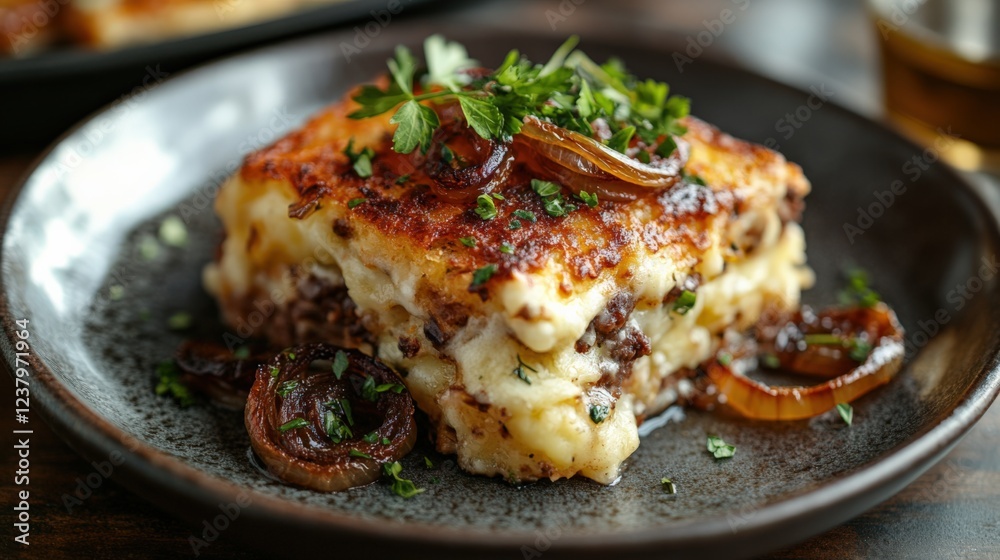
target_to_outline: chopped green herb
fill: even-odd
[[[477,196],[477,208],[475,208],[475,212],[483,221],[493,219],[497,214],[496,207],[492,197],[485,194]]]
[[[682,177],[684,181],[688,183],[702,186],[706,186],[706,182],[699,176],[695,174],[689,174],[686,170],[682,170]]]
[[[837,403],[836,408],[841,417],[848,426],[852,425],[854,411],[852,406],[847,403]]]
[[[574,204],[567,202],[561,193],[545,198],[543,202],[546,212],[553,217],[561,217],[573,211],[577,210],[578,207]]]
[[[662,158],[667,158],[677,149],[677,145],[672,136],[668,135],[664,139],[656,148],[656,154]]]
[[[866,341],[859,338],[853,338],[850,343],[849,356],[852,359],[858,362],[864,362],[868,357],[872,349],[872,345]]]
[[[375,391],[378,393],[382,393],[392,391],[398,394],[405,390],[405,386],[401,384],[397,383],[386,383],[375,386]]]
[[[336,353],[331,367],[336,379],[340,380],[343,374],[349,368],[349,359],[346,353],[342,350],[338,350]]]
[[[472,276],[472,280],[469,287],[471,289],[477,288],[485,283],[497,272],[498,268],[496,264],[488,264],[474,271]]]
[[[518,365],[514,368],[513,373],[520,379],[527,384],[531,386],[531,381],[527,374],[523,371],[526,369],[537,374],[537,370],[528,365],[524,363],[518,353],[517,358]]]
[[[597,207],[599,203],[597,194],[591,194],[586,191],[579,191],[581,192],[576,196],[585,203],[588,207],[593,208]]]
[[[709,435],[707,439],[707,450],[717,459],[734,457],[735,452],[735,446],[727,444],[718,436]]]
[[[238,359],[242,360],[247,359],[250,355],[250,348],[244,345],[237,348],[233,351],[233,356]]]
[[[627,136],[638,135],[649,146],[665,135],[682,134],[685,129],[677,121],[689,113],[689,100],[670,95],[668,85],[651,80],[640,81],[628,73],[619,61],[612,60],[600,65],[575,48],[578,38],[570,37],[545,64],[536,64],[522,57],[518,51],[511,51],[493,74],[478,78],[463,70],[480,65],[468,57],[464,47],[435,35],[425,40],[424,49],[427,70],[418,72],[418,63],[407,48],[400,46],[388,64],[392,80],[385,89],[370,85],[362,87],[354,98],[361,107],[349,116],[362,119],[394,110],[390,123],[399,125],[393,138],[395,152],[408,153],[419,147],[426,152],[440,123],[434,110],[420,102],[432,99],[458,101],[467,123],[478,135],[491,140],[508,140],[519,132],[526,116],[542,118],[558,126],[590,136],[593,132],[590,123],[602,118],[619,131],[613,145],[618,148],[628,146]]]
[[[427,469],[431,469],[435,468],[433,463],[429,457],[425,456],[424,459],[425,466]]]
[[[672,309],[679,314],[684,315],[692,309],[697,300],[695,291],[683,290],[674,303]]]
[[[770,369],[778,369],[780,366],[780,360],[777,355],[771,353],[767,353],[760,356],[760,361],[763,366]]]
[[[277,391],[278,394],[283,398],[288,396],[298,385],[298,381],[294,380],[289,380],[282,383]]]
[[[160,253],[160,246],[156,239],[150,235],[143,235],[140,239],[138,247],[140,255],[144,260],[149,261],[155,260]]]
[[[451,164],[455,159],[455,154],[447,145],[441,144],[441,159],[446,163]]]
[[[357,458],[372,459],[371,456],[356,449],[352,448],[349,452],[349,456]]]
[[[514,246],[509,243],[505,241],[501,245],[499,249],[501,253],[509,254],[513,254],[514,250]]]
[[[610,412],[610,407],[606,405],[591,405],[589,411],[589,415],[591,419],[595,424],[599,424],[606,419]]]
[[[648,151],[644,150],[639,150],[636,155],[636,159],[645,164],[649,164],[651,160],[651,157]]]
[[[509,224],[509,229],[514,230],[521,229],[522,225],[521,221],[517,219],[512,219]]]
[[[562,186],[553,182],[536,179],[532,179],[531,182],[532,189],[540,196],[545,197],[560,193]]]
[[[830,333],[813,333],[811,334],[807,334],[803,336],[803,341],[808,345],[836,345],[840,346],[845,344],[845,340],[839,335]]]
[[[349,209],[353,209],[359,206],[367,201],[367,199],[363,197],[354,198],[349,200],[347,205]]]
[[[389,445],[391,442],[390,438],[384,437],[381,440],[381,444],[384,445]]]
[[[158,233],[161,241],[166,245],[173,247],[183,247],[187,244],[188,238],[188,232],[182,219],[174,215],[171,215],[166,217],[160,225]]]
[[[373,444],[378,441],[378,436],[376,432],[371,432],[363,436],[362,440],[367,443]]]
[[[668,494],[676,494],[676,488],[674,484],[670,478],[663,477],[661,480],[661,485],[664,492]]]
[[[174,362],[170,361],[161,363],[157,367],[158,382],[155,388],[155,393],[160,396],[169,395],[172,397],[183,407],[191,405],[194,401],[193,396],[188,388],[180,382],[180,374]]]
[[[345,440],[349,439],[353,437],[353,432],[350,428],[341,418],[337,413],[332,410],[327,410],[324,414],[324,430],[333,443],[340,443]]]
[[[345,398],[341,398],[339,401],[335,401],[339,406],[345,417],[349,425],[354,425],[352,410],[349,400]]]
[[[733,359],[732,355],[726,352],[719,352],[716,358],[717,362],[722,365],[727,367],[731,365]]]
[[[410,174],[405,174],[398,177],[395,182],[396,185],[402,185],[409,181],[410,177]]]
[[[272,366],[269,371],[270,374],[273,378],[277,378],[280,372],[279,368],[275,366]]]
[[[538,220],[535,213],[530,211],[521,209],[516,209],[512,213],[515,217],[534,223]],[[517,223],[520,224],[519,220]]]
[[[190,314],[186,312],[177,312],[168,318],[167,325],[169,329],[177,331],[186,330],[190,328],[192,324],[192,318]]]
[[[116,301],[121,300],[124,296],[125,290],[123,286],[117,284],[109,286],[109,299],[112,301]]]
[[[296,355],[294,352],[288,351],[287,354],[288,358],[292,360],[294,360],[296,359]]]
[[[472,236],[463,237],[458,240],[465,246],[472,248],[476,247],[476,238]]]
[[[279,431],[283,433],[293,429],[296,429],[308,426],[309,425],[308,421],[303,418],[295,418],[279,426]]]
[[[402,470],[401,463],[397,462],[383,464],[383,471],[385,475],[392,478],[393,482],[391,488],[394,493],[399,496],[405,498],[410,498],[420,493],[424,492],[424,489],[417,488],[411,480],[401,478],[399,475]]]
[[[869,287],[869,274],[864,270],[856,267],[846,271],[847,285],[839,294],[839,300],[842,305],[859,305],[863,307],[871,307],[877,304],[881,299],[880,295]]]
[[[378,400],[378,392],[375,390],[376,386],[374,377],[368,376],[363,383],[360,391],[362,398],[374,402]]]
[[[495,192],[494,192],[490,194],[494,199],[499,200],[506,200],[506,197],[499,193]]]
[[[352,164],[354,170],[357,175],[362,178],[369,178],[372,174],[372,160],[375,156],[375,153],[371,147],[366,147],[359,152],[353,152],[353,144],[354,140],[352,137],[349,141],[344,151]]]
[[[608,147],[618,152],[625,153],[629,146],[632,138],[636,132],[636,128],[633,126],[628,126],[615,132],[607,142]]]

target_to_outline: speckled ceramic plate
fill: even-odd
[[[444,457],[429,453],[438,468],[423,468],[427,448],[417,448],[403,464],[425,493],[411,500],[399,499],[382,482],[338,494],[321,494],[276,483],[252,464],[241,414],[201,404],[185,409],[153,394],[155,364],[170,357],[180,337],[166,328],[167,318],[181,309],[197,316],[197,336],[219,336],[215,307],[200,287],[200,268],[210,259],[221,232],[209,205],[219,179],[236,168],[243,153],[297,124],[352,85],[379,72],[395,42],[419,43],[425,30],[398,25],[348,64],[340,54],[338,35],[273,47],[229,59],[169,80],[124,114],[102,112],[60,140],[29,175],[7,217],[2,260],[4,347],[9,360],[15,319],[30,320],[34,400],[60,434],[90,459],[102,460],[115,450],[126,457],[113,478],[160,505],[194,520],[217,518],[221,504],[238,504],[239,518],[227,524],[226,537],[275,551],[338,551],[364,546],[367,558],[422,554],[488,557],[600,557],[625,552],[677,557],[706,554],[746,556],[780,547],[836,525],[893,494],[942,456],[983,413],[999,389],[1000,297],[993,268],[1000,245],[996,222],[970,187],[947,168],[913,164],[924,152],[878,125],[827,103],[787,140],[775,132],[776,120],[806,105],[808,94],[702,59],[677,73],[664,47],[583,43],[597,59],[617,54],[637,73],[667,80],[676,91],[694,98],[694,113],[738,136],[761,142],[777,135],[786,156],[802,165],[815,186],[804,218],[810,261],[820,279],[806,299],[818,303],[834,301],[841,269],[851,261],[870,270],[874,285],[897,310],[908,331],[910,357],[903,373],[886,387],[856,402],[853,427],[831,414],[796,423],[748,422],[673,408],[655,430],[650,423],[619,484],[609,488],[579,479],[513,488],[501,481],[465,475]],[[559,39],[494,33],[483,29],[443,30],[466,43],[478,59],[493,65],[513,46],[537,59],[550,53]],[[168,213],[188,219],[190,240],[186,249],[141,250],[142,242]],[[719,434],[739,448],[735,459],[715,462],[703,449],[707,433]],[[677,496],[664,495],[659,480],[667,475],[677,483]],[[110,285],[124,286],[124,298],[109,299]],[[845,223],[860,229],[849,237]]]

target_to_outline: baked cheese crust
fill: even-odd
[[[531,172],[517,164],[495,202],[497,217],[485,220],[475,213],[475,202],[455,202],[435,196],[421,155],[393,153],[389,115],[354,121],[346,116],[358,107],[347,97],[273,145],[249,155],[240,171],[221,188],[215,207],[227,233],[218,260],[205,269],[205,283],[240,336],[263,336],[280,346],[317,339],[359,347],[373,353],[395,369],[435,428],[434,438],[439,451],[457,454],[460,465],[470,472],[522,480],[583,476],[607,484],[617,479],[622,462],[639,446],[637,423],[674,402],[690,386],[683,379],[714,352],[724,332],[751,327],[767,307],[795,309],[802,288],[811,283],[802,232],[796,222],[809,186],[799,167],[767,148],[737,140],[694,118],[685,118],[690,155],[685,172],[704,181],[688,180],[630,202],[603,201],[559,217],[550,216],[530,184]],[[359,177],[345,151],[350,141],[354,150],[370,147],[374,152],[371,177]],[[685,314],[673,309],[683,290],[695,292],[697,301]],[[496,271],[487,281],[473,287],[475,271],[492,266]],[[474,248],[459,240],[474,237]],[[518,218],[532,212],[536,220]]]

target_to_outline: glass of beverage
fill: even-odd
[[[946,161],[962,169],[1000,173],[1000,3],[995,0],[868,0],[869,10],[877,32],[882,58],[885,104],[888,117],[906,133],[925,145],[937,147]]]

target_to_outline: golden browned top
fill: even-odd
[[[560,218],[547,215],[542,198],[531,189],[530,180],[539,177],[520,161],[533,155],[517,151],[515,165],[506,183],[496,190],[504,199],[495,199],[496,218],[485,220],[475,213],[476,199],[452,201],[435,194],[434,180],[428,172],[426,158],[417,151],[404,155],[392,151],[393,126],[386,115],[359,120],[346,117],[357,105],[348,99],[337,103],[273,145],[248,155],[240,177],[249,188],[272,181],[292,186],[298,200],[288,208],[291,219],[307,219],[318,207],[339,206],[343,211],[333,229],[344,235],[354,228],[373,229],[410,250],[433,252],[444,256],[448,271],[466,273],[491,264],[498,266],[492,282],[508,277],[514,271],[529,273],[556,259],[567,273],[566,282],[594,278],[616,267],[634,251],[669,252],[677,260],[694,258],[712,242],[711,231],[719,231],[727,218],[753,205],[776,206],[786,198],[800,200],[809,188],[797,165],[786,163],[781,155],[763,147],[735,139],[694,118],[686,118],[691,153],[686,171],[702,178],[708,186],[683,181],[667,189],[653,190],[633,201],[617,202],[601,199],[596,209],[574,200],[580,208]],[[375,151],[371,177],[359,178],[344,150],[352,139],[354,151],[370,146]],[[529,211],[537,218],[535,222],[515,216],[515,211]],[[472,237],[477,241],[475,247],[467,247],[459,239]],[[501,251],[506,243],[513,252]],[[522,226],[514,229],[514,219]],[[628,274],[626,266],[618,274]]]

